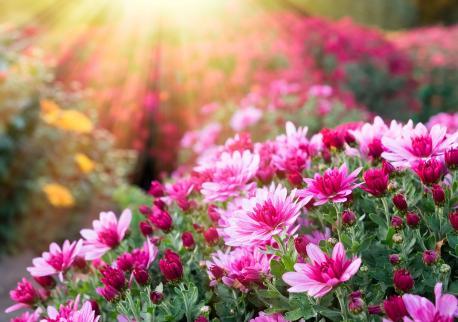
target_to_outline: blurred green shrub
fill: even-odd
[[[13,246],[24,246],[35,248],[43,248],[51,240],[71,237],[87,218],[90,213],[111,202],[111,194],[114,188],[124,182],[133,157],[131,153],[114,149],[113,138],[105,131],[96,127],[94,110],[89,110],[88,94],[78,89],[66,92],[53,82],[52,70],[46,63],[46,58],[36,49],[28,46],[27,42],[20,34],[9,31],[7,35],[0,33],[0,234],[0,254]]]

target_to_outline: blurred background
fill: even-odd
[[[272,125],[291,119],[308,126],[312,132],[344,122],[366,121],[379,113],[383,118],[427,122],[435,115],[436,119],[458,111],[458,25],[458,3],[454,0],[224,0],[5,0],[0,3],[0,254],[16,256],[45,249],[50,241],[73,237],[103,209],[118,209],[133,199],[142,199],[152,179],[161,179],[173,170],[186,168],[196,154],[226,140],[239,131],[250,133],[253,140],[275,135]],[[14,271],[14,261],[4,259],[0,264],[0,272]],[[0,286],[0,292],[10,288]]]

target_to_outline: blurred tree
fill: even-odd
[[[415,0],[415,1],[419,15],[419,21],[418,21],[421,25],[425,25],[441,23],[448,24],[456,23],[458,20],[458,0]]]

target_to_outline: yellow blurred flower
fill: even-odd
[[[47,99],[42,99],[40,100],[40,104],[41,112],[44,114],[55,113],[60,111],[61,109],[59,105],[55,102],[51,100]]]
[[[46,184],[42,187],[42,191],[45,193],[49,203],[55,207],[59,207],[66,208],[74,206],[75,202],[74,198],[70,191],[65,187],[59,184],[55,183]]]
[[[45,99],[40,100],[41,113],[42,117],[45,122],[58,128],[69,131],[79,133],[90,133],[93,129],[93,125],[91,120],[87,116],[80,112],[76,110],[65,110],[61,109],[59,105],[55,102],[51,100]]]
[[[92,160],[86,155],[82,153],[77,153],[75,156],[75,161],[80,169],[83,173],[88,173],[92,172],[95,166],[95,164],[93,160]]]

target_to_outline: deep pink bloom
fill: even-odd
[[[183,267],[180,258],[178,254],[169,249],[166,249],[163,257],[159,262],[159,266],[162,273],[164,277],[167,281],[173,281],[180,280],[183,275]]]
[[[226,252],[218,251],[212,255],[212,260],[207,262],[208,274],[210,278],[210,285],[214,286],[221,277],[224,284],[230,287],[237,288],[244,292],[248,291],[253,285],[262,284],[262,279],[270,274],[270,257],[257,248],[249,248],[242,247]]]
[[[263,245],[271,243],[274,236],[279,234],[284,231],[292,233],[297,229],[296,221],[300,214],[300,210],[303,204],[302,202],[297,202],[294,189],[288,196],[287,189],[280,185],[276,186],[273,184],[268,188],[264,187],[256,190],[256,195],[251,198],[242,200],[242,206],[240,210],[235,210],[229,218],[227,225],[224,229],[224,233],[226,244],[232,246],[257,245]]]
[[[96,289],[97,294],[98,294],[103,297],[108,301],[110,302],[112,301],[120,295],[120,292],[115,288],[109,285],[105,285],[104,287],[100,287]]]
[[[251,319],[250,322],[287,322],[286,318],[282,315],[279,313],[271,314],[267,314],[263,312],[260,312],[258,316],[258,317]]]
[[[435,296],[435,305],[427,299],[418,295],[406,294],[402,296],[406,309],[410,316],[411,317],[404,318],[404,322],[453,322],[454,318],[458,317],[458,301],[456,297],[450,294],[442,295],[442,283],[437,283],[434,288]]]
[[[345,250],[342,243],[338,242],[334,247],[331,258],[316,245],[312,244],[307,245],[307,252],[310,262],[305,264],[297,263],[294,267],[296,272],[288,272],[283,275],[283,280],[292,287],[287,290],[290,292],[307,292],[309,296],[317,297],[321,297],[328,293],[335,287],[348,280],[357,273],[361,264],[361,259],[356,257],[352,259],[347,259]]]
[[[259,166],[259,155],[253,154],[249,151],[244,151],[242,154],[238,151],[231,154],[225,152],[221,154],[220,158],[211,168],[212,176],[211,181],[203,182],[201,192],[204,197],[204,201],[208,202],[219,201],[225,201],[231,197],[237,196],[246,191],[250,191],[255,187],[255,183],[249,183],[250,180],[255,177]],[[202,167],[195,169],[198,171],[203,171]]]
[[[189,196],[194,189],[194,182],[190,179],[181,179],[172,184],[168,182],[165,186],[168,197],[162,198],[168,202],[175,201],[178,206],[184,211],[189,210],[193,205],[193,201],[189,201]],[[162,207],[157,207],[160,208]]]
[[[163,196],[164,194],[164,189],[162,185],[159,181],[154,180],[154,181],[151,182],[150,187],[147,193],[154,197],[158,198]]]
[[[408,312],[407,311],[403,300],[401,296],[394,295],[394,296],[389,297],[388,299],[383,302],[383,308],[386,315],[390,320],[387,321],[397,322],[401,322],[404,317],[407,316]],[[386,321],[385,319],[384,322]]]
[[[150,298],[153,303],[155,304],[159,304],[162,300],[164,297],[163,293],[161,293],[157,291],[152,291],[150,294]]]
[[[313,198],[315,200],[314,205],[317,206],[330,202],[339,203],[346,202],[354,189],[360,185],[355,183],[357,176],[361,170],[361,167],[349,174],[345,163],[339,168],[335,168],[326,170],[323,175],[316,173],[313,179],[309,178],[303,179],[307,184],[307,188],[299,191],[298,195],[304,198],[304,202],[307,203]]]
[[[451,169],[455,169],[458,168],[458,145],[457,147],[453,147],[445,151],[445,162],[447,166]]]
[[[197,317],[194,321],[195,322],[209,322],[209,320],[204,316],[201,315]]]
[[[154,224],[154,226],[166,232],[170,231],[172,228],[173,222],[172,218],[168,212],[159,208],[154,206],[153,209],[152,213],[148,217],[150,221]]]
[[[10,299],[17,303],[9,307],[5,311],[5,313],[9,313],[21,309],[30,307],[40,300],[41,296],[40,294],[26,278],[23,278],[22,281],[18,282],[15,289],[10,291]]]
[[[439,258],[439,257],[436,251],[432,250],[425,250],[423,253],[422,257],[423,261],[426,265],[431,265],[435,263],[436,263]]]
[[[106,267],[102,267],[100,271],[102,275],[101,282],[106,286],[110,286],[114,288],[119,291],[122,291],[125,287],[126,285],[126,281],[124,273],[121,269],[112,267],[110,266],[104,266]]]
[[[404,292],[408,292],[409,291],[413,288],[414,284],[414,280],[412,276],[409,271],[403,268],[402,269],[398,269],[394,271],[393,278],[393,282],[396,290]]]
[[[56,286],[56,282],[54,278],[52,276],[48,275],[49,276],[33,276],[34,280],[41,286],[46,289],[51,289],[55,287]]]
[[[310,242],[307,237],[308,236],[303,235],[295,238],[294,241],[295,248],[297,252],[300,256],[304,258],[307,256],[307,252],[306,247]]]
[[[432,158],[425,161],[421,160],[414,164],[413,169],[417,174],[421,180],[425,185],[430,185],[436,183],[441,180],[444,175],[446,171],[445,167],[443,162],[437,158]]]
[[[59,274],[60,281],[63,281],[63,275],[72,265],[75,259],[80,253],[82,250],[83,241],[81,240],[70,243],[67,239],[63,244],[62,248],[55,243],[50,244],[49,252],[43,252],[41,257],[34,258],[32,262],[34,266],[26,268],[32,276],[47,276],[55,274]]]
[[[208,244],[213,245],[217,243],[219,239],[219,237],[217,229],[213,227],[211,227],[204,231],[203,234],[204,238]]]
[[[364,172],[363,176],[364,180],[364,184],[360,188],[376,197],[380,197],[384,195],[388,187],[389,179],[389,175],[385,173],[382,169],[378,169],[374,168],[375,169],[370,169]]]
[[[344,134],[340,131],[333,129],[323,128],[320,133],[322,136],[323,144],[329,149],[334,148],[339,150],[343,148],[345,142],[345,138]]]
[[[149,222],[145,220],[146,221],[141,221],[139,224],[139,228],[142,235],[146,237],[152,234],[153,232],[153,228]]]
[[[438,184],[434,184],[431,188],[431,191],[435,205],[440,206],[444,204],[445,200],[445,192],[443,188],[439,185]]]
[[[118,220],[113,212],[101,212],[99,220],[93,220],[93,229],[83,229],[80,233],[85,239],[82,252],[87,260],[92,260],[100,258],[108,251],[118,246],[125,236],[130,224],[132,217],[131,211],[127,209],[122,212],[118,222]]]
[[[399,136],[395,137],[383,136],[382,142],[387,151],[382,153],[382,157],[393,164],[396,167],[406,167],[416,162],[438,156],[443,156],[444,152],[454,144],[458,138],[458,132],[448,135],[445,127],[438,125],[434,125],[430,131],[422,124],[420,123],[414,128],[408,125],[404,126]]]
[[[410,212],[406,214],[406,222],[408,226],[412,228],[416,228],[418,225],[420,221],[420,218],[416,213]]]

